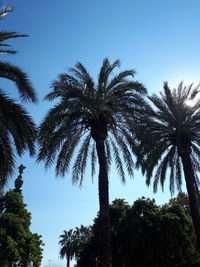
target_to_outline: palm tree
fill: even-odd
[[[66,231],[66,229],[62,235],[60,235],[61,240],[59,242],[60,246],[61,244],[60,255],[61,259],[64,259],[65,256],[67,260],[67,267],[70,267],[70,262],[75,254],[74,234],[74,233],[73,229],[68,230],[70,231]]]
[[[0,127],[1,131],[0,136],[0,187],[3,187],[6,183],[9,176],[13,173],[15,166],[15,158],[16,154],[20,156],[26,151],[24,150],[29,150],[31,157],[35,151],[34,144],[36,137],[36,127],[32,119],[23,106],[17,103],[9,97],[0,89]],[[30,81],[25,73],[18,67],[6,62],[0,61],[0,77],[10,80],[14,82],[18,90],[20,99],[24,101],[36,102],[36,95]],[[10,46],[3,43],[7,39],[19,37],[23,37],[26,35],[20,35],[14,32],[6,32],[0,31],[0,46]],[[5,8],[0,11],[0,18],[13,10],[10,8]],[[5,49],[0,49],[0,53],[6,54],[15,53],[16,51]]]
[[[39,138],[39,145],[40,149],[38,160],[44,160],[46,168],[50,166],[56,161],[56,175],[64,176],[69,169],[70,165],[75,149],[79,149],[73,165],[73,172],[72,177],[73,183],[80,182],[81,186],[89,154],[91,158],[91,175],[94,176],[95,172],[95,165],[97,158],[99,165],[99,173],[98,182],[101,225],[99,237],[100,235],[101,266],[111,266],[110,232],[109,211],[109,190],[108,173],[111,162],[111,158],[114,157],[117,168],[123,182],[125,182],[125,174],[124,167],[122,163],[122,156],[124,159],[126,167],[130,176],[133,176],[133,169],[134,165],[131,153],[134,149],[134,143],[131,130],[133,123],[144,104],[143,97],[146,91],[143,85],[127,78],[135,76],[134,70],[128,70],[121,72],[110,79],[110,75],[120,62],[118,60],[111,64],[108,59],[104,59],[96,84],[82,64],[78,63],[75,68],[71,69],[71,74],[66,73],[62,74],[52,83],[52,90],[46,97],[47,100],[59,99],[58,103],[48,112],[40,127]]]
[[[181,189],[183,172],[189,199],[192,218],[197,238],[198,246],[200,250],[200,212],[198,203],[199,199],[198,192],[198,179],[197,174],[200,170],[199,162],[200,158],[200,99],[198,99],[197,94],[199,91],[199,86],[193,89],[192,85],[188,86],[184,86],[181,82],[177,89],[171,90],[166,82],[164,84],[164,91],[159,97],[155,94],[149,98],[153,106],[151,112],[148,112],[148,116],[143,116],[138,133],[138,138],[140,141],[138,149],[139,152],[138,163],[142,168],[142,172],[146,174],[147,179],[146,180],[148,186],[153,178],[154,191],[156,192],[159,182],[160,182],[163,189],[166,176],[169,175],[170,183],[170,190],[173,195],[175,186],[176,185],[178,190]]]
[[[75,255],[75,257],[77,261],[85,245],[90,239],[92,235],[92,232],[91,227],[86,227],[88,226],[81,225],[78,229],[78,227],[75,228],[74,233],[74,241]]]

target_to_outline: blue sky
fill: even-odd
[[[51,0],[34,1],[28,0],[1,0],[2,5],[11,5],[15,7],[15,11],[4,18],[0,23],[3,30],[12,31],[28,34],[30,38],[23,38],[9,41],[20,52],[13,56],[0,55],[2,60],[6,60],[22,67],[29,75],[40,99],[38,105],[28,105],[27,108],[37,123],[41,122],[42,118],[52,103],[48,103],[42,100],[49,91],[51,82],[56,78],[58,74],[66,71],[78,61],[82,62],[95,78],[104,58],[109,57],[110,61],[121,59],[121,70],[132,68],[137,71],[135,78],[146,86],[150,94],[161,91],[163,82],[167,80],[170,86],[175,87],[182,79],[187,83],[199,83],[200,79],[200,18],[199,14],[200,6],[200,0],[170,0],[166,1],[158,0],[64,0],[55,1]],[[81,189],[71,183],[71,173],[66,174],[65,179],[56,179],[53,168],[45,172],[43,164],[36,164],[35,159],[31,159],[26,155],[17,161],[18,166],[22,163],[27,167],[24,173],[24,183],[23,188],[24,200],[28,205],[28,209],[32,214],[32,231],[41,234],[45,243],[44,252],[44,257],[41,267],[49,266],[49,259],[52,267],[62,267],[66,265],[65,261],[60,261],[58,255],[59,248],[58,244],[59,236],[63,230],[78,226],[91,224],[98,210],[97,176],[91,183],[90,173],[86,172],[84,183]],[[140,172],[136,172],[133,181],[127,177],[127,185],[122,185],[113,166],[110,175],[110,201],[116,198],[125,198],[130,204],[140,196],[154,197],[159,205],[165,202],[171,197],[167,185],[163,194],[160,188],[156,195],[152,193],[152,188],[146,188],[145,181]],[[8,93],[17,98],[13,85],[9,82],[2,81],[2,87],[6,87]],[[13,183],[16,174],[8,187],[13,188]]]

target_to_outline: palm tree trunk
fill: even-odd
[[[96,140],[96,146],[99,164],[99,174],[98,185],[99,195],[100,217],[100,227],[99,231],[100,257],[100,267],[111,267],[112,265],[111,244],[111,230],[110,226],[109,205],[109,189],[108,174],[106,157],[104,140],[100,138],[100,139]]]
[[[197,239],[197,245],[200,252],[200,214],[198,204],[197,193],[195,185],[195,179],[191,161],[190,154],[186,153],[183,153],[179,156],[181,156],[183,167],[185,178],[188,195],[190,206],[191,214],[195,231]]]
[[[70,267],[70,256],[68,254],[67,259],[67,267]]]

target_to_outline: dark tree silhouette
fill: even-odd
[[[3,187],[6,183],[9,176],[13,173],[15,166],[15,158],[16,154],[20,156],[27,150],[29,151],[31,156],[35,153],[34,145],[36,138],[36,127],[31,117],[26,110],[22,105],[17,103],[9,97],[7,95],[4,91],[0,89],[0,159],[0,187]],[[0,78],[4,78],[14,82],[19,93],[20,99],[24,101],[36,102],[36,95],[34,90],[26,74],[18,67],[11,64],[7,62],[0,61]],[[21,37],[25,37],[27,35],[22,35],[15,32],[10,32],[0,31],[0,51],[1,54],[12,54],[17,52],[6,48],[10,45],[5,44],[4,41],[13,38]],[[3,18],[3,16],[12,11],[12,8],[5,8],[0,11],[0,18]],[[2,47],[6,47],[5,49]]]
[[[70,267],[70,262],[74,256],[75,255],[76,247],[74,236],[74,232],[73,229],[71,229],[68,231],[65,230],[61,236],[60,234],[60,239],[59,243],[61,247],[60,250],[60,255],[61,259],[64,259],[66,256],[67,262],[67,267]]]
[[[114,157],[117,168],[123,182],[125,181],[125,173],[121,158],[123,157],[127,169],[130,176],[133,176],[133,169],[134,165],[131,154],[134,149],[134,141],[132,138],[132,127],[138,114],[144,106],[144,102],[143,98],[146,92],[143,85],[128,78],[134,76],[135,72],[131,70],[124,71],[111,78],[110,76],[113,71],[119,64],[118,60],[111,64],[106,58],[100,70],[97,85],[82,64],[78,63],[74,69],[71,69],[71,74],[65,73],[60,75],[58,79],[53,82],[52,86],[52,90],[46,97],[47,100],[59,99],[58,103],[50,110],[44,119],[40,127],[39,138],[39,145],[40,149],[39,153],[38,160],[44,160],[46,168],[50,166],[56,161],[56,175],[64,175],[69,170],[69,166],[76,148],[78,145],[79,150],[73,166],[73,172],[72,179],[74,183],[79,182],[82,184],[83,177],[88,157],[89,154],[91,158],[91,163],[92,177],[95,173],[95,165],[97,158],[99,163],[99,199],[101,223],[100,224],[99,243],[101,254],[100,263],[102,267],[111,265],[110,230],[109,211],[108,207],[109,203],[108,174],[112,156]]]
[[[184,173],[190,206],[190,210],[197,238],[198,245],[200,250],[200,222],[199,203],[198,180],[197,174],[200,170],[199,164],[200,156],[200,101],[198,97],[199,86],[193,89],[191,85],[187,87],[180,83],[177,89],[170,90],[167,83],[164,83],[164,91],[160,96],[154,95],[149,98],[153,106],[152,110],[148,114],[148,116],[144,116],[138,131],[138,137],[140,141],[138,152],[139,151],[138,163],[147,177],[146,183],[149,185],[154,176],[154,191],[157,192],[158,183],[160,182],[163,189],[166,176],[169,174],[170,182],[170,190],[173,194],[174,192],[175,183],[180,190],[182,183],[182,177]],[[188,104],[190,100],[192,103]],[[167,171],[169,168],[169,173]]]

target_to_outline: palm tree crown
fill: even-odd
[[[61,247],[60,250],[60,255],[61,259],[64,259],[66,256],[67,262],[67,267],[71,266],[70,265],[70,259],[71,261],[74,256],[76,251],[76,246],[74,237],[74,233],[73,229],[71,229],[68,231],[64,230],[63,234],[61,236],[60,234],[60,239],[59,243]]]
[[[95,173],[95,163],[97,158],[95,146],[95,141],[99,138],[105,140],[107,164],[109,168],[111,161],[111,149],[112,149],[118,171],[123,181],[125,181],[125,174],[121,156],[123,155],[128,172],[132,177],[134,164],[131,155],[131,151],[133,148],[133,143],[131,129],[136,115],[139,111],[144,103],[142,96],[146,91],[140,83],[128,80],[127,77],[132,76],[136,73],[132,70],[124,71],[115,76],[113,79],[109,80],[109,76],[115,67],[119,66],[119,61],[116,61],[111,65],[107,59],[105,59],[99,75],[97,86],[82,64],[78,63],[75,68],[71,70],[72,75],[65,73],[60,75],[58,79],[52,83],[52,91],[45,97],[48,100],[60,99],[59,103],[48,112],[41,125],[39,141],[40,147],[39,160],[45,160],[47,168],[56,160],[56,174],[64,176],[69,169],[69,165],[74,151],[80,140],[81,144],[73,166],[73,182],[82,182],[83,175],[85,170],[87,158],[90,153],[91,160],[92,178]]]
[[[149,98],[153,107],[141,121],[138,133],[139,145],[138,150],[139,152],[138,163],[142,168],[143,173],[145,173],[147,178],[146,182],[149,185],[153,176],[154,178],[154,190],[156,193],[159,182],[160,182],[163,189],[166,177],[169,173],[170,183],[170,190],[173,194],[176,185],[179,191],[181,189],[183,172],[190,202],[191,213],[197,237],[198,244],[200,249],[200,215],[199,211],[198,180],[197,174],[200,170],[199,164],[200,156],[200,99],[198,98],[199,86],[193,89],[192,85],[188,86],[184,86],[181,82],[177,89],[170,90],[167,83],[164,83],[164,91],[160,96],[154,95]]]
[[[191,154],[193,169],[195,172],[200,170],[198,163],[200,155],[200,101],[195,101],[194,97],[198,91],[198,87],[192,90],[192,85],[187,87],[180,83],[177,89],[170,90],[166,82],[164,85],[164,93],[161,93],[160,97],[155,94],[149,98],[155,108],[151,110],[151,114],[148,112],[149,117],[145,121],[143,127],[143,133],[141,130],[142,140],[140,150],[140,155],[146,156],[143,158],[142,169],[147,175],[147,184],[150,184],[152,176],[154,175],[154,191],[157,192],[158,183],[160,182],[163,189],[168,167],[170,167],[170,171],[169,175],[170,179],[170,191],[174,194],[175,184],[178,190],[180,190],[182,183],[182,168],[180,155],[184,150],[188,149]],[[193,106],[187,103],[192,100]],[[158,170],[153,173],[154,167]]]

